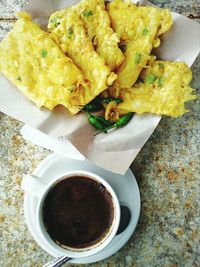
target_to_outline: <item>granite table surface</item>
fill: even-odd
[[[200,267],[200,152],[200,110],[199,99],[194,102],[187,104],[191,112],[178,119],[163,117],[156,130],[138,155],[131,167],[136,177],[141,193],[141,215],[135,232],[127,244],[115,255],[101,262],[92,264],[89,266],[110,267],[117,266],[148,267]],[[19,132],[24,124],[1,113],[0,118],[0,236],[1,240],[0,249],[0,266],[9,267],[41,266],[53,258],[38,246],[32,237],[24,221],[23,206],[23,194],[20,185],[23,173],[31,173],[41,161],[52,152],[24,141]],[[12,26],[15,19],[15,12],[19,10],[26,5],[27,0],[0,0],[0,35],[1,39]],[[159,6],[169,8],[173,11],[183,14],[195,20],[200,22],[200,1],[191,0],[169,1],[153,0],[152,2]],[[192,85],[199,96],[200,90],[200,55],[192,66],[193,76]]]

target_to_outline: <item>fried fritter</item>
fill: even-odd
[[[104,59],[101,58],[95,51],[91,41],[87,36],[85,29],[81,20],[77,14],[74,7],[72,7],[53,13],[50,17],[48,26],[51,36],[66,55],[70,57],[81,70],[87,80],[94,98],[108,87],[108,86],[113,84],[113,82],[116,78],[116,74],[112,73],[109,67],[105,65]],[[84,93],[87,94],[87,91]]]
[[[87,32],[88,37],[92,40],[95,49],[100,56],[104,59],[106,64],[110,67],[111,70],[114,70],[121,66],[124,60],[124,56],[122,52],[118,47],[119,39],[110,26],[110,19],[108,14],[105,9],[104,0],[81,0],[75,7],[80,17]]]
[[[165,115],[174,117],[178,117],[189,111],[185,108],[184,103],[190,100],[197,99],[196,95],[192,95],[193,89],[189,85],[192,78],[192,74],[190,69],[184,62],[154,61],[150,67],[142,71],[136,84],[132,88],[128,89],[121,89],[118,96],[124,100],[122,103],[117,105],[113,103],[107,106],[106,111],[106,119],[117,117],[122,114],[130,112],[135,112],[139,114],[142,114],[147,112],[160,115]]]
[[[136,81],[142,69],[146,66],[147,62],[150,58],[150,54],[153,47],[158,47],[160,44],[159,36],[163,33],[169,30],[172,25],[172,19],[171,14],[169,10],[146,6],[137,6],[128,1],[124,2],[120,0],[113,0],[107,7],[109,15],[111,19],[111,23],[112,27],[117,34],[121,41],[124,42],[125,50],[124,54],[125,56],[125,63],[122,67],[117,74],[118,74],[118,78],[114,86],[118,86],[121,88],[130,88]]]
[[[49,34],[41,30],[38,25],[34,24],[31,20],[30,16],[26,13],[21,13],[19,18],[11,31],[0,44],[0,71],[15,85],[19,88],[22,93],[35,103],[38,107],[46,107],[51,110],[57,105],[61,104],[68,108],[72,114],[77,113],[80,109],[79,105],[84,105],[91,101],[91,90],[85,82],[83,74],[76,66],[70,58],[66,57],[56,44],[50,37]],[[79,92],[90,92],[86,95]]]

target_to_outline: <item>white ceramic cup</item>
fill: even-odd
[[[21,186],[24,191],[38,198],[37,210],[35,215],[39,234],[40,234],[43,239],[53,250],[57,252],[58,255],[63,255],[67,256],[71,258],[77,258],[90,256],[100,251],[106,247],[112,240],[116,234],[119,226],[120,218],[120,207],[118,199],[114,191],[110,185],[104,179],[97,175],[93,173],[86,171],[76,170],[78,171],[73,171],[64,173],[58,177],[54,177],[51,182],[47,184],[43,182],[42,177],[38,177],[34,175],[29,175],[31,174],[24,175]],[[104,237],[99,241],[90,247],[78,249],[68,247],[64,248],[56,244],[51,238],[45,228],[42,216],[43,203],[50,189],[54,187],[57,183],[64,179],[68,178],[78,176],[88,177],[102,184],[108,191],[112,197],[114,212],[113,221],[108,231]]]

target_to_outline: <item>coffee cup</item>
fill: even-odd
[[[99,252],[105,248],[113,239],[117,232],[120,220],[120,207],[118,199],[112,187],[101,177],[91,172],[78,170],[76,171],[67,172],[55,177],[47,185],[42,177],[38,177],[30,174],[24,175],[21,186],[23,190],[37,198],[36,220],[38,231],[44,242],[59,256],[65,255],[71,258],[77,258],[90,256]],[[57,228],[55,223],[59,221]],[[90,215],[91,220],[87,220]],[[56,197],[56,205],[54,200]],[[73,212],[75,208],[77,212]],[[65,196],[63,201],[62,196]],[[84,231],[86,234],[84,238]],[[91,202],[91,207],[86,205],[90,205]],[[58,211],[61,206],[61,210]],[[79,208],[81,212],[79,213]]]

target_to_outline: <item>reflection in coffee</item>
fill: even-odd
[[[108,232],[113,221],[114,213],[113,203],[111,194],[107,190],[102,184],[88,177],[77,176],[73,177],[67,178],[57,183],[49,192],[44,202],[43,211],[43,220],[47,231],[52,239],[58,244],[77,249],[78,248],[87,248],[97,243],[103,239]]]

